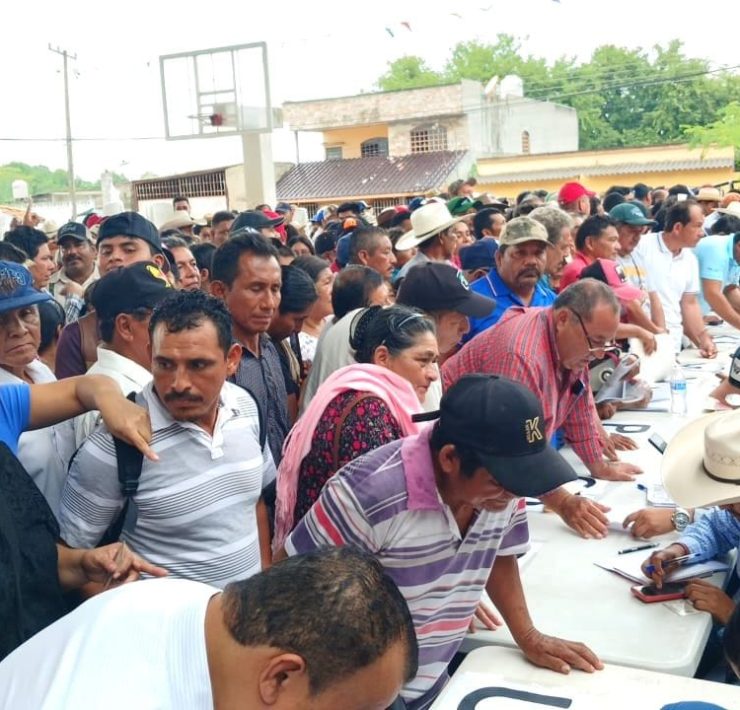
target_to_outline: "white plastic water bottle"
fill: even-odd
[[[687,383],[680,364],[676,363],[673,368],[670,380],[671,404],[671,413],[676,415],[683,416],[687,415]]]

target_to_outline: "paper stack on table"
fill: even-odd
[[[663,333],[655,336],[657,348],[650,356],[646,355],[641,341],[636,338],[629,338],[629,344],[630,352],[638,356],[640,360],[640,371],[639,378],[651,384],[659,382],[668,381],[675,361],[671,335]]]

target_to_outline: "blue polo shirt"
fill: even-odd
[[[694,249],[699,265],[699,274],[701,279],[708,279],[722,282],[722,288],[732,284],[737,286],[740,275],[740,267],[733,257],[733,234],[728,235],[713,235],[702,238]],[[703,315],[710,312],[711,308],[704,298],[703,293],[699,292],[698,296]]]
[[[471,284],[470,288],[477,293],[495,300],[496,304],[493,310],[488,316],[470,319],[471,329],[464,339],[465,343],[476,335],[496,324],[500,319],[506,310],[513,306],[527,307],[508,287],[499,276],[495,267],[486,275]],[[556,297],[555,293],[543,285],[541,281],[536,284],[532,299],[528,307],[546,307],[552,305]]]
[[[5,443],[13,454],[17,456],[18,442],[19,437],[27,427],[30,419],[30,386],[24,383],[19,384],[8,384],[0,385],[0,442]]]

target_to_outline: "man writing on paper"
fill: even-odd
[[[661,550],[654,552],[643,565],[643,571],[660,588],[666,577],[677,566],[671,561],[686,555],[694,555],[690,562],[703,562],[737,548],[740,543],[740,411],[705,416],[684,427],[670,442],[665,452],[662,465],[663,483],[670,496],[681,506],[696,507],[718,506],[687,527],[676,542]],[[697,609],[711,613],[716,622],[725,626],[734,610],[737,601],[731,598],[720,588],[702,579],[695,579],[686,586],[687,596]]]

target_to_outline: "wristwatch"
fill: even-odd
[[[685,509],[677,507],[671,517],[671,522],[674,528],[678,532],[683,532],[691,521],[691,517],[688,511]]]

